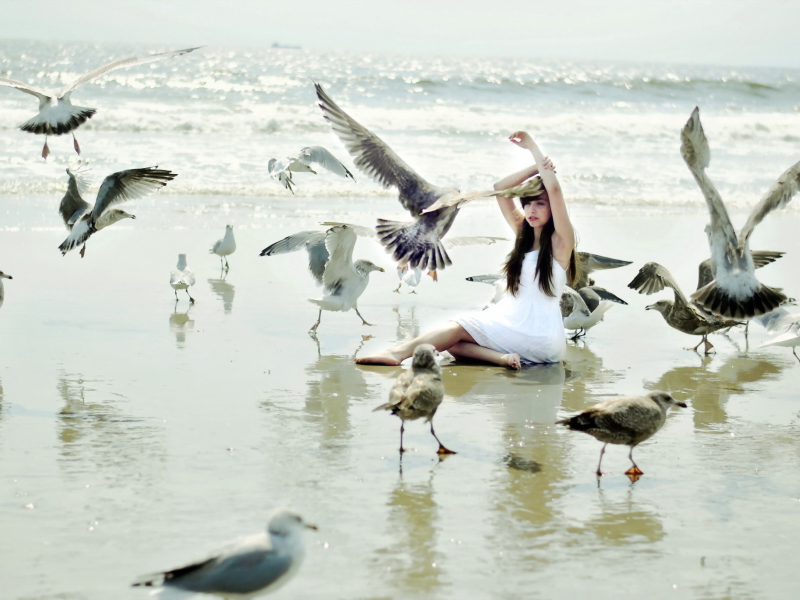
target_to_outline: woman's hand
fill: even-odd
[[[533,140],[527,132],[523,131],[517,131],[512,134],[509,138],[511,142],[521,147],[529,150],[533,148],[534,144]]]
[[[549,170],[553,172],[553,173],[557,173],[554,165],[550,159],[548,158],[550,157],[544,157],[544,159],[542,162],[542,170]]]

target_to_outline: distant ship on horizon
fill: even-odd
[[[298,50],[302,49],[301,46],[297,45],[292,45],[282,44],[278,42],[274,42],[271,47],[274,49],[285,49]]]

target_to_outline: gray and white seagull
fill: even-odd
[[[271,158],[268,163],[268,170],[271,176],[277,180],[286,189],[294,193],[293,187],[295,184],[291,173],[316,173],[312,166],[317,165],[343,178],[349,177],[355,181],[354,177],[347,167],[325,148],[321,146],[310,146],[304,148],[295,156],[281,159]]]
[[[77,87],[116,69],[153,62],[185,54],[197,49],[196,47],[179,50],[123,59],[109,63],[79,77],[60,90],[56,91],[42,89],[16,80],[0,77],[0,85],[14,88],[20,91],[37,97],[39,101],[39,113],[21,125],[20,130],[36,134],[60,135],[72,132],[84,123],[96,113],[96,109],[72,105],[71,95]],[[50,153],[46,137],[41,157],[46,159]],[[72,133],[75,151],[80,155],[80,146]]]
[[[75,172],[68,169],[70,180],[68,191],[61,203],[60,212],[70,234],[59,247],[63,255],[78,246],[85,243],[92,234],[123,218],[136,218],[113,206],[125,201],[140,198],[159,189],[175,178],[177,174],[155,167],[125,170],[114,173],[106,177],[100,187],[93,207],[84,201],[80,194],[80,186]],[[80,254],[83,258],[85,250],[85,244]]]
[[[386,188],[394,187],[398,189],[400,204],[412,214],[413,222],[401,222],[378,219],[376,230],[380,242],[399,264],[434,271],[452,264],[442,240],[451,227],[459,209],[457,204],[470,199],[497,195],[496,190],[461,194],[458,189],[438,187],[427,182],[399,157],[383,140],[349,116],[329,97],[319,84],[314,84],[323,114],[354,160],[355,166]],[[428,208],[441,199],[453,204],[438,210],[422,213]]]
[[[754,275],[754,262],[749,246],[749,239],[754,229],[771,211],[786,206],[800,188],[800,161],[787,169],[767,191],[751,212],[745,224],[737,233],[734,229],[724,204],[717,190],[705,172],[710,162],[710,149],[700,121],[699,112],[697,106],[681,132],[681,153],[690,171],[704,195],[710,215],[710,223],[705,227],[711,252],[712,270],[715,279],[695,292],[691,297],[707,311],[719,316],[737,319],[747,319],[770,312],[785,301],[786,297],[781,291],[761,284]]]

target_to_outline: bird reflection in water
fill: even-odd
[[[230,314],[232,311],[232,307],[235,294],[235,287],[226,281],[227,272],[225,270],[220,278],[212,279],[208,279],[207,281],[210,286],[212,291],[222,301],[223,305],[224,314]]]
[[[397,314],[397,329],[396,327],[397,342],[413,339],[420,335],[420,325],[415,313],[417,306],[403,307],[396,306],[392,310]]]
[[[176,345],[179,349],[183,349],[186,339],[186,334],[194,329],[194,320],[190,318],[189,313],[195,305],[189,304],[184,312],[177,312],[177,303],[169,317],[169,321],[170,331],[175,335]]]
[[[601,514],[582,525],[575,528],[576,535],[594,534],[603,544],[618,546],[637,544],[649,544],[662,540],[666,534],[662,523],[658,516],[658,509],[649,510],[644,503],[636,501],[632,488],[628,488],[624,498],[610,500],[602,489],[599,493]]]

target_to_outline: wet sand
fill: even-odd
[[[316,341],[306,333],[318,312],[306,299],[321,294],[305,271],[305,254],[259,258],[264,246],[327,219],[372,224],[375,217],[402,218],[391,199],[316,200],[161,196],[136,204],[137,221],[115,225],[89,240],[86,258],[60,256],[56,248],[66,235],[58,226],[57,197],[0,196],[0,269],[12,275],[0,315],[0,574],[5,598],[70,600],[148,597],[144,591],[127,587],[137,575],[194,561],[232,538],[262,529],[273,506],[290,505],[321,529],[307,536],[308,556],[297,577],[275,598],[555,598],[560,597],[791,598],[800,584],[795,567],[800,508],[800,366],[788,348],[754,349],[770,336],[753,323],[748,340],[742,331],[710,336],[718,353],[707,358],[683,349],[700,340],[669,329],[658,314],[643,308],[670,293],[641,296],[625,287],[645,261],[664,263],[689,293],[696,283],[696,264],[707,256],[704,210],[571,206],[582,250],[635,261],[629,267],[598,274],[596,282],[625,299],[582,342],[569,343],[565,365],[527,367],[521,371],[444,361],[446,397],[436,416],[437,435],[458,454],[438,461],[435,441],[423,423],[409,423],[401,464],[398,419],[372,410],[385,400],[400,367],[356,367],[352,357],[404,340],[461,312],[483,308],[494,290],[463,278],[495,271],[509,247],[459,248],[437,284],[425,279],[414,294],[391,292],[398,284],[391,261],[374,241],[361,240],[354,254],[382,265],[358,305],[373,327],[363,327],[355,313],[324,313]],[[640,394],[645,389],[665,389],[690,406],[672,411],[663,430],[635,451],[644,475],[636,484],[627,480],[627,447],[608,447],[599,486],[594,473],[601,445],[589,436],[554,427],[554,421],[614,395]],[[761,280],[799,298],[800,215],[786,211],[771,215],[753,234],[752,248],[785,251],[786,257],[758,272]],[[465,209],[450,235],[508,235],[489,203]],[[181,251],[197,277],[192,308],[184,298],[176,305],[167,280]],[[228,223],[234,224],[238,248],[226,278],[208,249]]]

